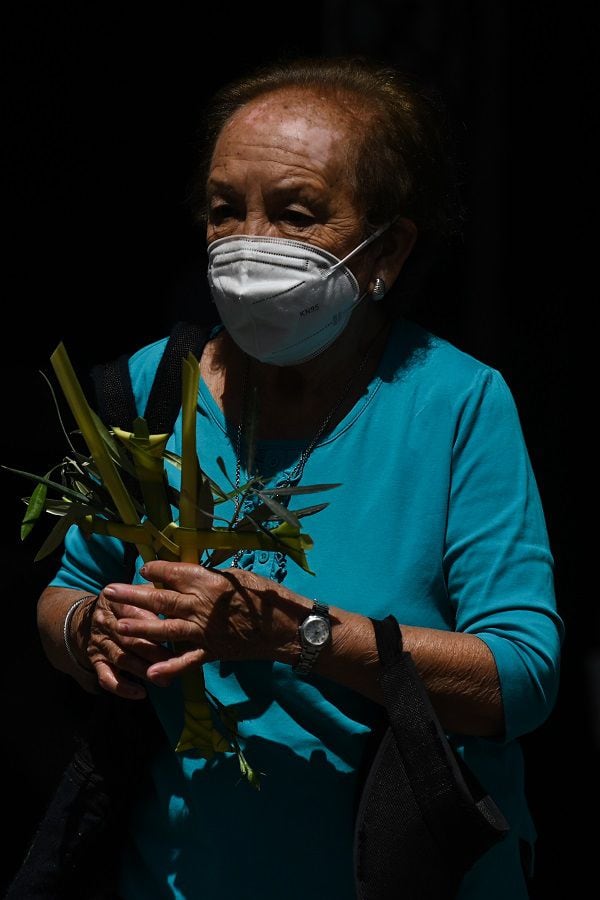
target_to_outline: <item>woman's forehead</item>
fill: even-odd
[[[345,163],[350,146],[358,139],[355,117],[346,104],[339,103],[334,97],[300,89],[286,89],[256,98],[234,113],[222,130],[215,147],[213,165],[223,158],[256,158],[262,156],[276,161],[302,164],[302,160],[312,160],[328,166]]]
[[[348,97],[343,99],[311,89],[293,87],[281,89],[256,98],[237,110],[226,123],[221,133],[222,137],[229,136],[232,132],[241,137],[245,134],[258,134],[271,131],[293,145],[297,140],[328,134],[331,140],[346,140],[356,134],[357,115]]]

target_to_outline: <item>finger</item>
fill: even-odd
[[[214,573],[202,566],[190,563],[173,562],[161,560],[154,560],[144,564],[140,572],[141,576],[152,582],[166,585],[176,590],[186,592],[191,584],[201,582],[207,579],[214,578]]]
[[[99,647],[94,647],[88,653],[89,658],[91,663],[96,666],[105,664],[109,666],[112,673],[124,673],[143,680],[145,679],[149,663],[136,655],[126,651],[114,644],[109,644],[108,642]]]
[[[88,645],[90,652],[95,652],[113,661],[117,659],[116,654],[119,648],[137,656],[148,663],[159,661],[168,658],[171,654],[168,649],[163,647],[158,643],[135,637],[128,637],[118,633],[116,627],[119,620],[109,609],[100,609],[92,622],[90,637]],[[155,614],[143,611],[143,615],[132,621],[161,621]],[[124,609],[133,609],[136,615],[141,611],[125,606]]]
[[[103,662],[108,663],[112,669],[124,672],[145,680],[148,666],[156,662],[166,661],[172,654],[167,649],[141,641],[136,642],[131,640],[126,647],[126,640],[120,636],[93,634],[88,648],[88,656],[92,664]]]
[[[117,632],[117,618],[101,629],[93,627],[88,644],[89,651],[95,651],[112,658],[114,654],[109,651],[110,646],[127,651],[151,662],[157,662],[163,659],[167,659],[172,655],[168,648],[156,641],[149,641],[142,638],[128,636]]]
[[[91,627],[92,631],[99,631],[108,635],[114,634],[116,623],[120,617],[127,618],[134,618],[156,620],[159,618],[156,613],[127,604],[106,602],[95,610],[91,620]]]
[[[103,689],[120,697],[133,700],[142,699],[146,696],[146,689],[141,685],[133,682],[116,671],[107,663],[103,661],[98,661],[95,666],[99,686]]]
[[[174,618],[186,615],[190,610],[190,598],[173,590],[155,588],[151,586],[139,585],[111,584],[104,589],[104,593],[110,603],[130,605]]]
[[[127,637],[123,635],[118,635],[118,641],[115,642],[130,653],[136,655],[147,664],[151,664],[168,660],[173,654],[170,650],[158,643],[145,640],[139,638]]]
[[[199,631],[198,625],[187,620],[174,618],[167,619],[144,619],[119,619],[115,626],[118,634],[130,637],[136,637],[160,643],[167,642],[179,642],[184,641],[198,643]]]
[[[147,672],[148,680],[159,686],[167,686],[175,678],[187,671],[197,668],[209,660],[206,652],[200,648],[195,648],[180,655],[171,657],[168,661],[163,662],[150,666]]]
[[[109,603],[108,607],[116,618],[156,618],[157,614],[146,609],[124,603]]]

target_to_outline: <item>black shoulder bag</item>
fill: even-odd
[[[401,633],[396,618],[390,616],[382,621],[373,620],[382,671],[380,678],[389,725],[379,746],[363,787],[355,827],[354,852],[357,900],[449,900],[456,896],[462,878],[475,861],[507,834],[508,824],[492,799],[481,787],[468,767],[453,749],[442,729],[410,655],[403,651]]]

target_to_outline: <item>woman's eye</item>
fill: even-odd
[[[214,206],[210,209],[210,221],[214,224],[219,224],[231,218],[236,218],[237,214],[234,208],[228,204],[218,204],[220,205]]]
[[[297,227],[309,227],[315,223],[315,218],[309,214],[298,210],[290,209],[285,209],[281,215],[281,219]]]

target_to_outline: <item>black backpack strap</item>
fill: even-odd
[[[177,323],[172,330],[156,372],[144,414],[151,434],[172,433],[181,405],[182,360],[190,351],[199,359],[213,326],[181,321]],[[133,422],[138,415],[129,368],[129,356],[123,355],[116,360],[95,366],[91,373],[95,389],[97,406],[100,417],[107,426],[117,425],[125,430],[132,430]],[[133,574],[137,553],[133,544],[125,543],[125,566]],[[136,491],[136,484],[133,480],[130,485],[131,490]]]
[[[479,857],[505,836],[509,827],[500,810],[453,748],[443,730],[409,653],[403,652],[401,631],[395,618],[390,616],[382,621],[372,620],[381,664],[380,679],[389,726],[370,768],[362,793],[355,829],[355,868],[358,900],[390,900],[399,896],[430,900],[455,897],[461,878]]]
[[[144,415],[148,423],[150,434],[171,434],[181,406],[182,359],[190,352],[199,358],[210,334],[210,328],[192,322],[178,322],[172,331],[157,370]]]
[[[110,362],[94,366],[91,371],[91,375],[94,386],[99,416],[108,427],[116,425],[126,430],[131,430],[132,423],[138,415],[129,370],[129,358],[126,354]]]
[[[181,404],[181,361],[190,351],[199,359],[213,327],[191,322],[178,322],[173,328],[159,364],[144,413],[151,434],[163,434],[172,432]],[[131,430],[134,419],[140,414],[137,409],[129,369],[129,356],[123,355],[114,361],[94,366],[91,372],[100,419],[108,426],[117,425],[125,430]]]

